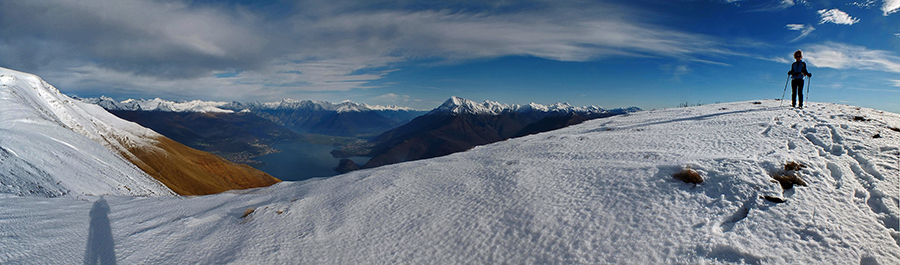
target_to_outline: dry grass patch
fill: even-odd
[[[794,185],[807,186],[806,182],[796,174],[796,172],[808,166],[792,161],[785,163],[783,171],[772,172],[771,177],[781,185],[784,190],[792,189]]]
[[[789,162],[784,165],[784,169],[790,171],[797,171],[803,169],[801,168],[806,168],[806,166],[802,164],[791,161],[792,162]]]
[[[203,195],[219,193],[230,190],[263,187],[271,185],[281,181],[264,172],[243,164],[235,164],[213,154],[190,148],[165,137],[154,138],[158,143],[153,147],[129,147],[128,152],[122,152],[122,156],[126,158],[145,172],[152,176],[172,190],[180,195]]]
[[[689,168],[686,168],[681,171],[673,175],[673,178],[688,183],[698,184],[703,182],[703,179],[701,175],[697,172]]]
[[[784,190],[792,189],[794,185],[807,186],[807,183],[800,178],[800,177],[793,174],[783,173],[781,174],[775,174],[771,177],[780,184]]]

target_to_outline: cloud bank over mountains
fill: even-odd
[[[838,69],[858,69],[900,73],[900,57],[891,52],[878,50],[870,50],[864,47],[829,42],[823,44],[813,45],[805,53],[805,57],[807,57],[814,66]]]
[[[507,7],[500,3],[488,10],[469,12],[448,7],[413,10],[395,8],[369,9],[343,2],[331,3],[303,2],[292,8],[286,17],[272,18],[246,7],[222,5],[202,6],[177,1],[119,0],[113,1],[17,1],[2,3],[2,23],[9,26],[0,31],[0,36],[13,41],[0,43],[0,53],[8,63],[51,72],[67,87],[90,87],[103,86],[140,91],[150,89],[163,90],[169,95],[189,87],[204,94],[277,94],[289,91],[340,91],[367,87],[366,82],[379,79],[396,69],[394,64],[425,58],[454,61],[515,55],[536,57],[562,61],[586,61],[609,56],[666,57],[692,59],[703,53],[727,52],[716,38],[669,28],[645,22],[641,11],[611,4],[589,4],[585,5],[540,3],[533,8]],[[501,12],[505,8],[516,8],[515,12]],[[77,73],[76,77],[61,77],[72,72]]]

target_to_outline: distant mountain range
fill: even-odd
[[[86,102],[100,105],[121,117],[149,127],[192,147],[216,153],[236,162],[254,164],[252,157],[274,151],[269,145],[279,141],[302,140],[303,136],[295,133],[306,133],[370,139],[367,144],[345,146],[332,152],[336,157],[363,156],[373,157],[366,164],[359,166],[350,161],[343,161],[336,170],[340,172],[440,156],[467,150],[473,147],[516,137],[558,129],[588,120],[639,111],[636,107],[609,110],[594,106],[577,107],[564,103],[545,105],[533,103],[527,105],[507,104],[491,101],[477,102],[454,96],[433,110],[426,112],[407,108],[375,106],[347,101],[336,103],[321,101],[285,99],[279,102],[251,102],[169,101],[158,99],[116,101],[108,97],[80,99]],[[279,125],[291,130],[281,130]]]
[[[398,126],[427,112],[404,107],[361,104],[348,101],[337,103],[322,101],[284,99],[279,102],[221,102],[196,100],[192,101],[168,101],[157,98],[150,100],[141,100],[130,99],[122,101],[117,101],[108,97],[79,99],[85,102],[99,105],[108,110],[127,111],[194,113],[251,113],[288,128],[298,133],[306,133],[348,137],[358,137],[373,136]],[[153,116],[151,113],[144,116]]]
[[[346,101],[337,104],[324,101],[298,100],[285,99],[280,102],[263,103],[257,102],[244,103],[234,102],[221,106],[222,109],[250,112],[300,133],[308,133],[349,137],[360,137],[373,136],[401,125],[426,112],[412,109],[392,106],[387,107],[362,104]]]
[[[565,103],[559,103],[547,106],[533,103],[528,105],[509,105],[491,101],[479,103],[459,97],[451,97],[440,106],[400,127],[388,131],[376,137],[371,141],[375,143],[367,155],[373,157],[361,168],[369,168],[402,162],[441,156],[470,149],[475,146],[487,144],[515,137],[558,129],[567,126],[580,123],[586,120],[623,114],[641,110],[636,107],[608,110],[596,106],[582,107],[575,107]],[[345,171],[354,167],[349,161],[342,161],[340,171]],[[353,155],[349,151],[343,155]]]

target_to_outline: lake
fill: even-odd
[[[304,142],[289,142],[272,145],[272,147],[282,152],[265,155],[254,159],[266,163],[263,167],[256,168],[284,181],[298,181],[318,177],[327,177],[339,174],[333,168],[337,166],[340,160],[332,156],[330,152],[335,149],[334,146],[325,144],[316,144]],[[367,157],[351,157],[350,159],[360,165],[364,164],[371,158]]]

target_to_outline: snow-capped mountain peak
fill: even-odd
[[[222,107],[232,103],[226,102],[204,101],[200,100],[184,101],[175,101],[165,100],[158,97],[150,100],[140,99],[128,99],[118,102],[111,98],[104,95],[99,98],[75,98],[87,103],[96,104],[108,110],[150,111],[175,112],[203,112],[226,113],[233,113],[233,110],[222,109]]]
[[[345,100],[340,103],[335,105],[338,108],[334,110],[339,113],[350,112],[357,112],[372,111],[369,109],[365,106],[361,104],[355,103],[348,100]]]
[[[493,115],[498,115],[509,112],[526,113],[576,113],[582,115],[592,115],[606,113],[611,111],[595,106],[575,107],[567,103],[556,103],[549,105],[544,105],[533,102],[527,105],[507,104],[487,100],[481,103],[459,97],[453,96],[441,105],[430,112],[429,114],[451,113],[456,114]],[[617,109],[616,112],[630,112],[639,111],[639,108],[630,108],[621,110]]]
[[[486,115],[498,115],[504,112],[511,110],[509,105],[503,104],[497,102],[485,100],[485,101],[481,103],[455,96],[453,96],[446,101],[440,106],[432,111],[431,113],[444,113],[463,114]]]

